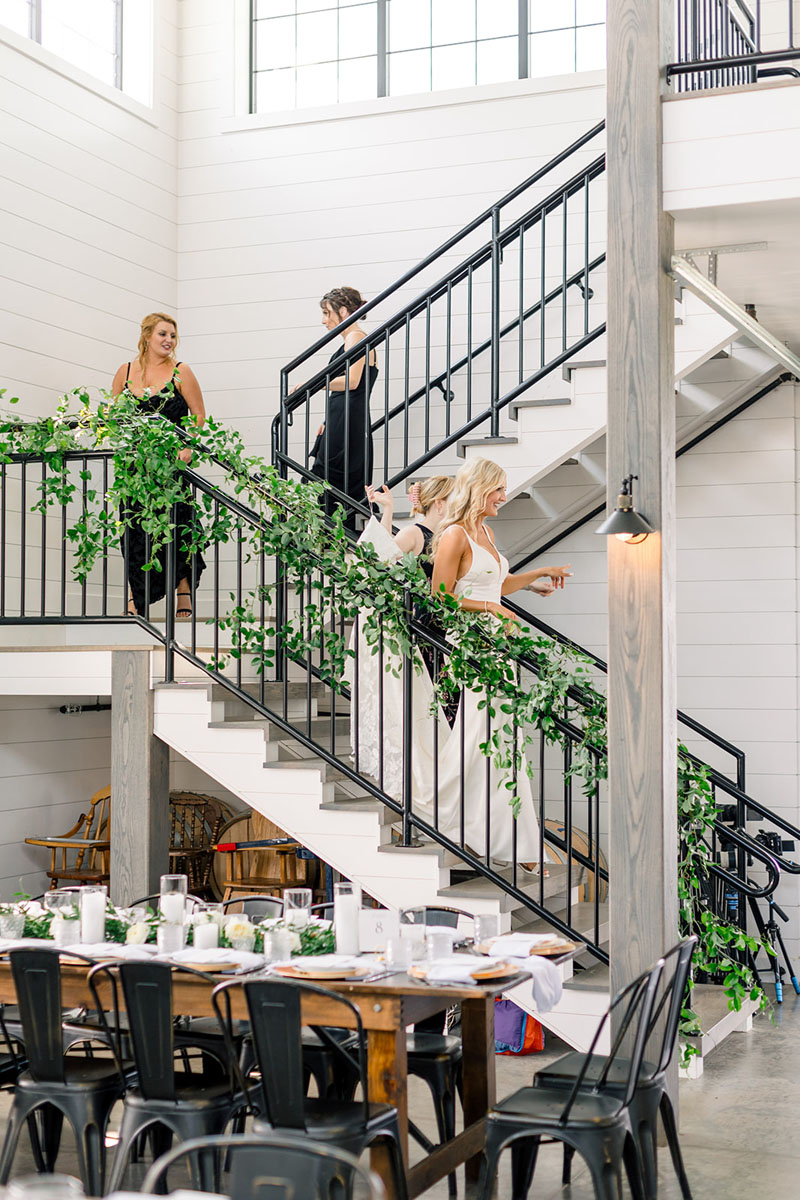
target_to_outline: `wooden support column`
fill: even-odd
[[[114,902],[125,905],[138,897],[158,892],[159,876],[169,871],[169,747],[153,735],[153,694],[150,684],[150,652],[146,649],[112,651],[111,819],[110,894]]]
[[[608,504],[613,510],[623,475],[636,474],[634,505],[658,531],[636,546],[608,538],[609,670],[610,941],[612,990],[616,991],[652,963],[678,939],[676,767],[674,291],[670,270],[673,241],[672,219],[662,212],[662,139],[661,102],[665,64],[671,61],[673,0],[608,0]]]

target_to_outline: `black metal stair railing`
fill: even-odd
[[[313,474],[310,453],[319,424],[329,422],[331,380],[344,377],[344,479],[350,478],[350,458],[373,457],[375,476],[393,487],[423,469],[476,429],[497,438],[504,408],[605,332],[603,204],[594,204],[606,166],[602,153],[585,161],[605,128],[602,121],[467,225],[326,336],[291,361],[281,370],[281,406],[272,428],[273,461],[283,474],[307,479]],[[359,416],[365,444],[352,451],[347,426],[353,405],[347,367],[368,355],[378,363],[379,375],[368,421]],[[311,360],[352,323],[369,319],[377,322],[358,345],[331,364],[309,374]],[[421,290],[384,318],[385,302],[413,284]],[[362,496],[333,489],[332,495],[351,511],[365,511]],[[449,263],[455,250],[463,255],[454,266]]]
[[[453,646],[407,611],[417,662],[393,654],[379,629],[376,654],[360,637],[358,622],[350,628],[333,606],[329,614],[330,636],[353,649],[352,679],[347,687],[331,686],[331,663],[326,649],[288,640],[276,628],[275,586],[288,590],[282,612],[301,634],[324,581],[318,569],[289,585],[259,542],[265,520],[214,480],[187,469],[185,476],[193,504],[217,524],[225,516],[230,536],[207,551],[208,571],[196,584],[192,621],[175,625],[173,587],[168,587],[162,623],[149,603],[138,617],[125,616],[126,564],[117,546],[107,545],[83,583],[74,584],[75,563],[67,531],[88,507],[95,488],[104,514],[112,464],[108,450],[68,454],[66,467],[79,485],[75,500],[40,511],[33,510],[49,468],[41,459],[18,455],[0,466],[0,625],[134,623],[165,647],[164,680],[174,680],[176,659],[192,665],[208,680],[219,684],[286,736],[288,762],[310,756],[355,796],[372,797],[395,814],[403,846],[425,837],[453,856],[456,864],[492,883],[522,911],[585,943],[596,959],[608,961],[602,896],[609,883],[603,848],[607,843],[607,807],[598,782],[586,792],[572,780],[573,757],[582,741],[579,688],[572,691],[565,715],[553,718],[559,737],[555,744],[540,729],[512,730],[514,743],[527,741],[532,793],[527,805],[539,814],[536,846],[528,840],[524,857],[542,863],[550,847],[554,879],[524,875],[517,822],[513,822],[504,865],[496,863],[491,827],[508,819],[507,799],[487,757],[482,758],[480,779],[472,772],[471,794],[447,792],[442,777],[455,761],[456,779],[474,748],[475,736],[456,721],[451,734],[440,709],[431,704],[430,678],[436,679]],[[753,812],[799,840],[800,831],[749,796],[715,767],[711,782],[737,806],[736,823],[718,822],[712,853],[733,843],[737,854],[736,873],[715,862],[711,873],[740,897],[767,895],[776,888],[781,869],[796,869],[745,833],[745,820]],[[278,654],[270,654],[271,638],[247,642],[233,613],[250,609],[255,630],[278,633]],[[745,877],[748,858],[766,867],[767,882],[753,885]],[[522,658],[516,666],[521,681],[534,685],[539,664]],[[419,746],[432,749],[431,766],[420,791]],[[527,787],[528,772],[520,758],[509,768],[518,788]],[[478,838],[467,831],[476,805],[484,825]],[[707,731],[715,744],[738,756],[736,749]],[[531,630],[550,631],[520,611]],[[372,695],[358,694],[371,671]],[[165,571],[169,580],[174,568],[169,546]],[[390,691],[396,670],[403,694]],[[493,732],[487,708],[485,735]],[[431,676],[418,669],[425,657]],[[371,762],[364,742],[374,742]],[[593,750],[595,769],[602,755]]]
[[[768,77],[780,76],[800,78],[800,72],[788,64],[800,59],[800,52],[794,15],[794,0],[701,0],[676,0],[676,61],[667,67],[667,76],[678,92],[751,84]]]

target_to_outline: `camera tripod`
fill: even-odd
[[[774,979],[776,1001],[779,1005],[783,1000],[783,977],[787,972],[795,992],[800,996],[800,986],[793,966],[787,952],[779,926],[775,919],[776,915],[784,922],[788,922],[789,918],[771,896],[766,897],[768,906],[768,917],[765,923],[755,898],[748,895],[748,901],[753,918],[761,939],[770,946],[773,952],[769,959]],[[756,965],[756,956],[748,951],[751,967],[760,986],[762,986],[761,977]],[[780,955],[786,964],[785,969],[780,960]]]

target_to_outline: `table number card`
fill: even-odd
[[[362,908],[359,913],[360,950],[366,952],[384,949],[389,938],[399,938],[400,920],[398,911],[382,909]]]

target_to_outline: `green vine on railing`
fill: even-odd
[[[205,490],[195,492],[199,521],[183,533],[187,554],[236,539],[242,543],[243,562],[278,560],[295,601],[280,628],[261,620],[261,608],[274,600],[274,586],[265,581],[232,601],[217,623],[232,634],[231,657],[250,659],[260,673],[271,669],[279,641],[288,656],[302,662],[312,654],[321,680],[341,693],[350,650],[340,630],[355,617],[374,653],[382,642],[390,670],[407,654],[419,665],[408,623],[408,597],[451,635],[451,649],[437,689],[440,693],[468,688],[484,693],[493,716],[499,711],[506,720],[481,748],[506,774],[510,805],[520,808],[514,780],[520,768],[532,772],[524,751],[537,730],[552,744],[572,743],[570,775],[578,779],[587,795],[593,795],[607,775],[606,698],[595,686],[593,664],[573,648],[489,617],[463,613],[451,596],[434,596],[413,555],[391,564],[380,560],[370,546],[355,546],[344,530],[339,512],[326,518],[318,501],[323,485],[285,480],[260,458],[247,454],[238,434],[210,418],[201,431],[190,416],[183,431],[143,410],[133,396],[104,397],[95,408],[83,388],[63,396],[53,416],[24,424],[0,418],[0,463],[16,455],[28,455],[46,464],[34,510],[78,505],[79,513],[67,529],[77,582],[85,581],[97,559],[118,546],[124,530],[136,523],[151,536],[151,570],[159,570],[158,553],[175,537],[170,513],[187,496],[186,469],[177,452],[189,446],[194,467],[222,468],[225,487],[251,515],[244,519]],[[682,745],[678,747],[677,797],[680,843],[678,877],[681,934],[698,934],[694,969],[722,979],[730,1007],[738,1010],[748,997],[765,1007],[765,997],[744,958],[747,950],[755,954],[763,945],[715,913],[708,901],[709,849],[716,810],[707,768],[693,759]],[[103,494],[91,469],[81,470],[77,484],[66,457],[97,450],[111,452],[113,470]],[[688,1036],[698,1031],[696,1016],[687,1005],[681,1030]],[[221,657],[211,669],[225,666]]]

